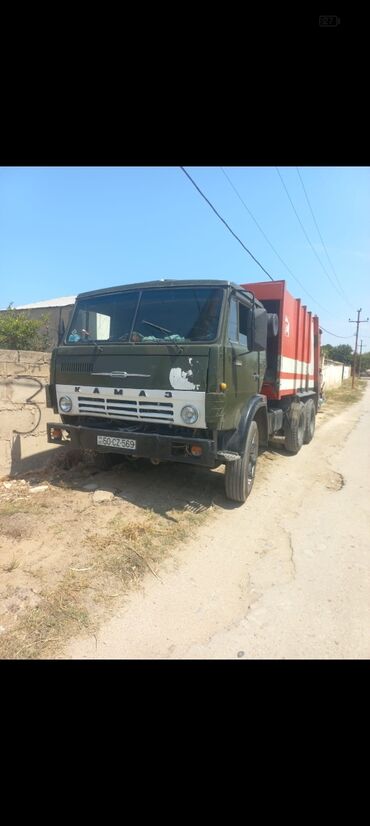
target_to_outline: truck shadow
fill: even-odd
[[[205,511],[213,505],[228,510],[240,507],[240,504],[226,499],[224,488],[224,474],[222,468],[214,470],[177,463],[162,463],[155,467],[147,460],[128,461],[124,460],[107,471],[100,470],[93,464],[88,464],[71,450],[71,456],[66,453],[63,458],[49,468],[48,481],[52,486],[84,492],[92,491],[92,486],[97,489],[113,493],[115,497],[146,510],[151,510],[171,521],[176,521],[169,512],[173,509],[190,511],[197,513]]]
[[[49,463],[48,482],[54,486],[85,492],[97,489],[113,493],[115,497],[146,510],[151,510],[169,520],[174,521],[169,512],[173,509],[191,511],[195,513],[205,511],[213,505],[224,510],[232,510],[240,508],[244,504],[228,500],[225,495],[224,468],[211,469],[178,463],[164,462],[156,466],[152,465],[149,460],[143,459],[132,461],[126,458],[118,462],[109,470],[101,470],[90,461],[78,450],[64,451]],[[282,443],[270,443],[267,449],[261,448],[258,455],[262,456],[290,459],[293,455],[286,452]]]
[[[267,448],[261,451],[261,455],[267,454],[271,454],[282,457],[285,459],[289,459],[294,458],[296,454],[290,453],[286,451],[284,445],[283,440],[282,443],[270,441]]]

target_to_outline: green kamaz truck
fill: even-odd
[[[47,403],[62,421],[47,424],[48,442],[95,452],[97,462],[108,467],[113,455],[148,458],[153,463],[178,462],[214,468],[224,463],[226,497],[237,502],[244,502],[252,490],[259,448],[275,435],[284,436],[287,450],[294,453],[312,439],[319,396],[319,321],[287,292],[284,281],[240,285],[220,280],[160,280],[86,292],[78,296],[64,340],[52,353],[50,383],[47,387]]]

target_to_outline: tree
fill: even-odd
[[[335,360],[343,363],[349,365],[352,363],[353,357],[353,351],[351,345],[345,345],[341,344],[333,348],[333,360]]]
[[[348,365],[352,364],[353,356],[353,351],[350,345],[343,345],[333,346],[328,344],[321,347],[321,352],[329,359],[336,361],[341,362]]]
[[[47,347],[48,331],[47,327],[48,319],[47,315],[42,316],[40,319],[34,320],[30,318],[28,314],[23,311],[18,311],[10,304],[6,311],[0,312],[0,348],[15,350],[45,350]]]
[[[370,352],[365,352],[367,353],[362,353],[361,360],[361,372],[370,369]]]
[[[332,359],[333,359],[332,351],[334,349],[332,345],[328,344],[327,344],[321,347],[321,354],[325,356],[325,358]]]

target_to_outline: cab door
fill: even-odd
[[[226,346],[225,347],[225,380],[228,386],[226,394],[225,417],[225,428],[234,428],[238,426],[242,410],[251,396],[259,392],[259,353],[250,350],[250,345],[252,322],[252,308],[250,302],[241,300],[236,296],[232,295],[230,299]]]

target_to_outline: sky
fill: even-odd
[[[0,167],[0,308],[37,302],[99,288],[163,278],[223,279],[241,283],[270,280],[265,273],[226,228],[180,167]],[[274,279],[286,279],[288,291],[319,315],[320,325],[330,332],[323,332],[322,343],[354,345],[355,324],[349,324],[348,319],[357,319],[357,310],[362,308],[361,319],[370,318],[370,167],[298,167],[249,167],[185,166],[186,170],[233,231]],[[360,325],[359,339],[363,338],[363,351],[370,351],[370,322]]]

